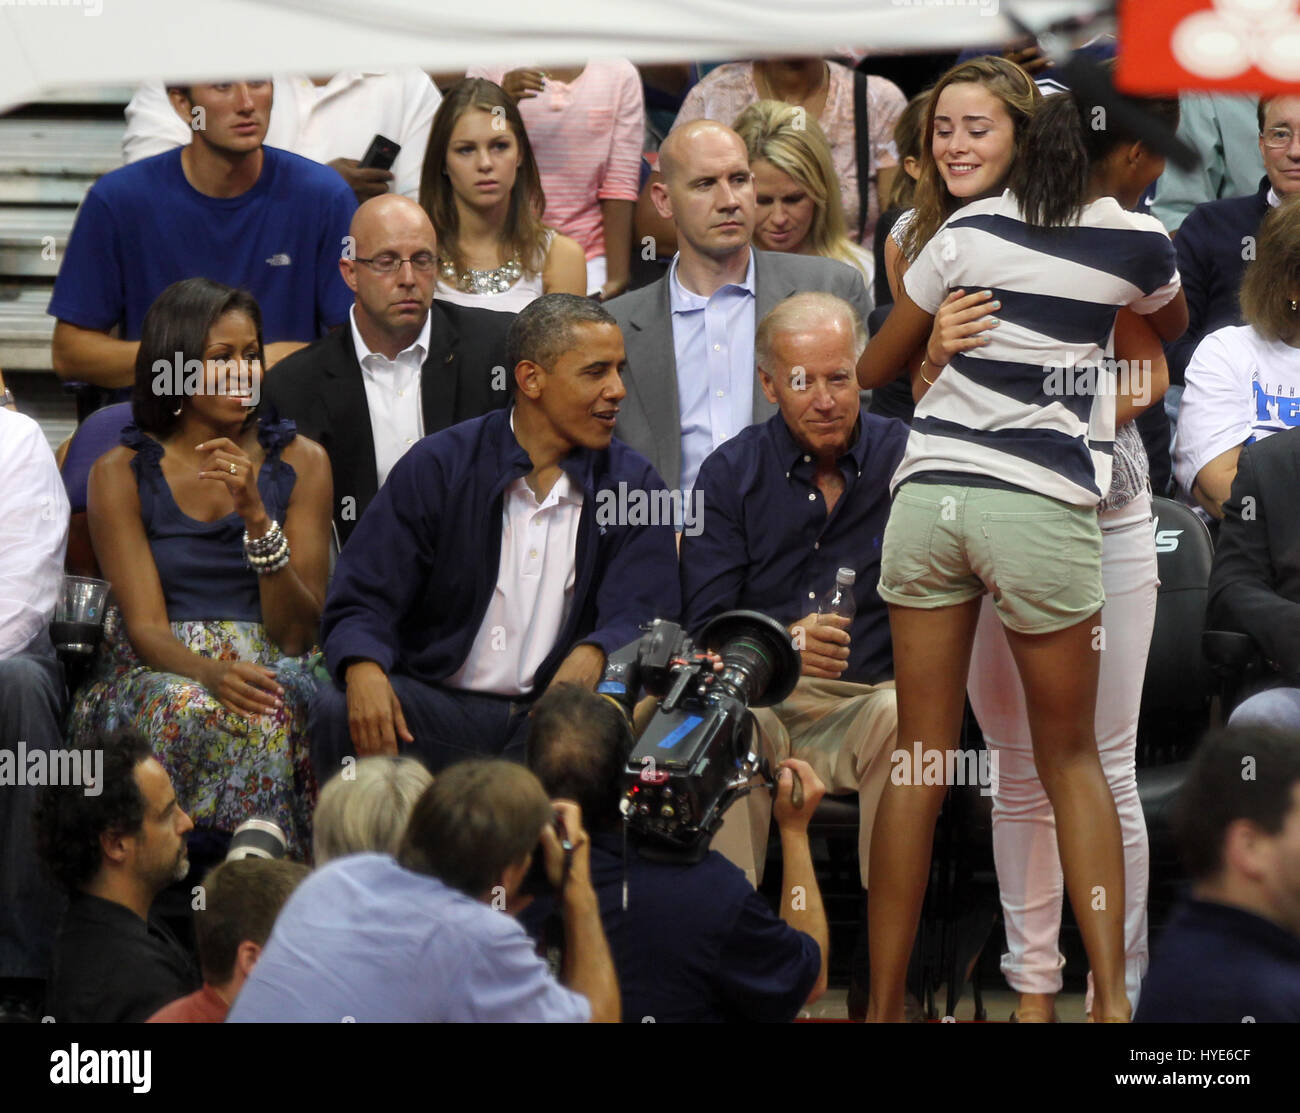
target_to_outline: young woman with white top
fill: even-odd
[[[448,91],[434,117],[421,175],[420,202],[434,224],[438,242],[439,276],[434,297],[457,304],[516,313],[544,293],[587,294],[584,250],[574,241],[542,223],[545,200],[537,167],[523,122],[514,101],[498,86],[483,79],[466,78]]]

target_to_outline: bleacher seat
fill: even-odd
[[[53,375],[50,352],[54,321],[45,313],[78,206],[97,177],[122,165],[121,142],[125,126],[121,112],[132,90],[116,87],[62,92],[34,105],[23,106],[0,118],[0,367],[18,400],[19,409],[39,421],[52,448],[64,441],[75,424],[75,402]]]

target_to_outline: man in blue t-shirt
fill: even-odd
[[[352,297],[338,269],[356,199],[333,169],[264,144],[273,93],[269,80],[169,88],[172,105],[195,129],[192,144],[113,171],[92,186],[79,211],[47,312],[57,318],[52,347],[53,367],[60,377],[112,389],[131,386],[143,319],[156,296],[173,282],[198,275],[252,291],[261,308],[267,366],[309,343],[346,319]]]
[[[714,850],[697,862],[652,860],[632,836],[625,859],[619,808],[628,753],[628,730],[615,704],[575,684],[552,687],[533,707],[527,748],[528,764],[553,800],[575,800],[591,832],[591,877],[621,990],[624,1020],[635,1022],[793,1021],[801,1008],[824,993],[827,977],[828,927],[808,845],[807,824],[826,789],[810,766],[795,758],[782,762],[773,813],[780,833],[783,864],[780,917],[753,888],[742,871]],[[551,930],[552,898],[542,897],[520,915],[525,929],[548,944],[560,932]],[[804,797],[798,808],[792,802],[794,779],[801,781]]]

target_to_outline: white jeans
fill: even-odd
[[[998,789],[993,798],[993,848],[1009,947],[1000,965],[1010,987],[1021,993],[1052,994],[1061,990],[1064,961],[1059,948],[1063,885],[1053,810],[1036,771],[1020,679],[994,609],[986,595],[979,620],[968,687],[969,696],[987,744],[998,756]],[[1134,1012],[1148,959],[1147,908],[1149,861],[1147,833],[1137,791],[1135,772],[1136,735],[1144,673],[1153,629],[1158,581],[1150,497],[1144,493],[1125,506],[1102,515],[1104,605],[1100,619],[1103,635],[1095,726],[1100,759],[1116,805],[1122,832],[1125,869],[1125,929],[1126,989]]]

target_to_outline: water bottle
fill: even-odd
[[[839,568],[837,572],[834,586],[819,599],[817,607],[817,615],[834,614],[852,621],[856,612],[856,602],[853,589],[856,578],[856,571],[850,568]]]

